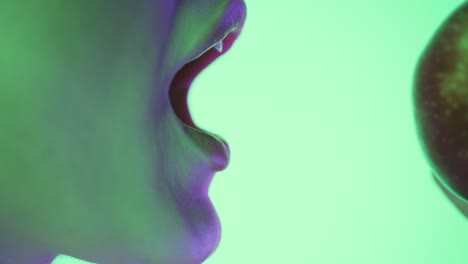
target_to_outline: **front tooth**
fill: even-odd
[[[217,42],[214,47],[217,51],[221,53],[223,50],[223,44],[222,40],[218,42]]]

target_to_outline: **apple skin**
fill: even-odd
[[[468,1],[457,8],[442,24],[429,42],[418,61],[414,78],[413,94],[414,116],[418,138],[426,159],[431,167],[433,173],[437,180],[461,201],[468,203]]]

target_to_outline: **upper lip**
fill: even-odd
[[[224,40],[230,33],[234,34],[235,36],[229,44],[229,47],[224,51],[227,51],[232,43],[239,35],[242,30],[246,17],[246,6],[244,0],[232,0],[230,4],[226,10],[222,20],[218,25],[211,39],[199,50],[198,55],[190,59],[192,60],[196,59],[210,49],[217,43]]]
[[[244,0],[232,0],[225,12],[223,18],[216,28],[211,38],[201,47],[195,52],[194,51],[194,56],[189,57],[189,58],[181,63],[181,66],[185,65],[190,62],[196,59],[204,54],[212,48],[219,42],[225,40],[228,35],[231,35],[230,43],[225,43],[229,45],[224,45],[223,51],[221,54],[226,52],[241,33],[246,17],[246,6]]]

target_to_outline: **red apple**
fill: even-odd
[[[451,14],[442,24],[428,44],[419,60],[416,71],[413,98],[417,131],[420,142],[434,175],[444,188],[449,190],[459,199],[468,201],[468,3],[464,3]]]

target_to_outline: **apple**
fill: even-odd
[[[464,3],[455,10],[441,25],[437,30],[422,53],[417,64],[414,81],[413,92],[414,115],[419,142],[438,184],[446,191],[463,204],[468,204],[468,3]]]

